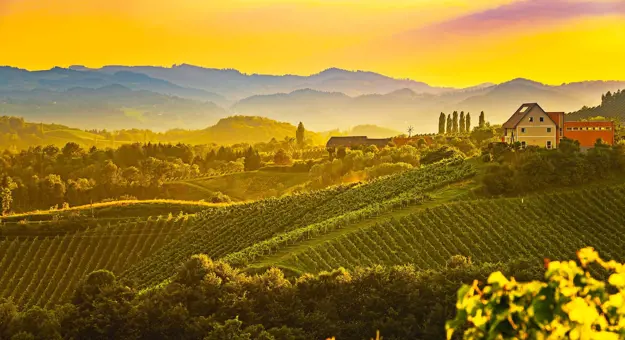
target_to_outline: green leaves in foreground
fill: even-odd
[[[534,281],[525,283],[517,282],[512,278],[508,279],[500,272],[494,272],[489,276],[486,286],[480,289],[476,280],[472,285],[464,285],[458,290],[457,311],[456,317],[446,323],[447,336],[450,340],[455,332],[464,329],[464,339],[607,339],[625,339],[625,265],[614,261],[603,261],[593,248],[584,248],[577,253],[581,267],[575,261],[548,263],[544,282]],[[587,269],[590,263],[595,263],[611,272],[607,283],[593,278]]]

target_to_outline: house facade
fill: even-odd
[[[596,122],[574,121],[565,121],[565,116],[564,112],[546,112],[536,103],[525,103],[502,125],[504,135],[502,141],[508,143],[514,143],[519,142],[523,147],[532,145],[542,147],[549,149],[557,148],[560,142],[563,137],[578,140],[581,147],[593,147],[597,139],[602,139],[605,143],[614,144],[614,122],[608,121]]]

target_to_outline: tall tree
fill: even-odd
[[[442,112],[441,111],[439,118],[439,124],[438,133],[441,134],[445,134],[446,117],[444,113]]]
[[[484,111],[481,111],[479,118],[479,127],[484,127],[485,123],[485,116]]]
[[[452,132],[452,125],[453,127],[451,115],[448,114],[447,116],[446,129],[446,133],[449,134]]]
[[[304,146],[305,140],[305,130],[304,126],[302,122],[299,122],[296,132],[296,137],[297,143],[300,147]]]
[[[452,131],[454,133],[458,133],[459,122],[458,121],[458,112],[456,111],[453,112]]]
[[[256,151],[251,147],[250,146],[245,155],[244,162],[244,170],[247,171],[251,171],[259,169],[261,166],[261,158],[258,152],[259,151]]]
[[[466,115],[465,120],[466,127],[465,128],[466,132],[469,133],[471,132],[471,117],[469,111]]]
[[[459,121],[459,132],[462,133],[466,132],[465,118],[464,111],[461,111]]]

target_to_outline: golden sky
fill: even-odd
[[[625,0],[366,0],[56,0],[0,0],[0,64],[35,70],[77,64],[96,68],[107,64],[168,66],[184,63],[217,68],[234,68],[247,73],[284,74],[313,74],[330,67],[373,71],[400,78],[409,78],[435,85],[452,86],[467,86],[485,82],[499,82],[522,77],[553,84],[592,79],[625,80]]]

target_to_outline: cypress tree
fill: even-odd
[[[446,120],[445,114],[442,112],[441,111],[439,118],[439,122],[438,133],[441,134],[445,134],[445,130]]]
[[[459,112],[455,111],[453,113],[453,119],[452,124],[453,122],[452,128],[452,132],[454,133],[458,133],[459,129],[458,131],[459,124],[458,119],[458,113]]]
[[[481,111],[479,118],[479,127],[484,127],[485,125],[485,116],[484,111]]]
[[[305,141],[305,130],[304,126],[302,122],[299,122],[296,132],[296,137],[297,143],[300,147],[304,145]]]
[[[467,133],[470,133],[471,131],[471,117],[469,111],[466,115],[465,119],[466,127],[465,129]]]
[[[452,120],[451,115],[447,115],[446,128],[447,134],[450,134],[452,131]]]
[[[459,132],[461,133],[465,133],[466,131],[466,127],[464,111],[461,111],[459,119]]]

